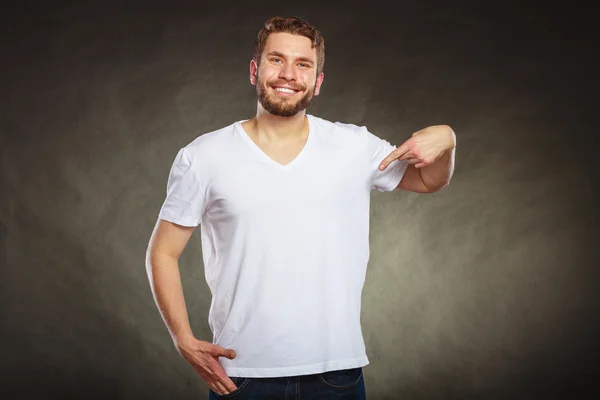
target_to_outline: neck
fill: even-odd
[[[307,118],[304,110],[291,117],[282,117],[273,115],[260,107],[255,117],[245,123],[254,133],[258,139],[273,143],[280,143],[298,140],[307,135],[308,131]]]

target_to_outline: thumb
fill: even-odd
[[[230,349],[226,349],[220,346],[214,344],[213,349],[213,355],[225,357],[231,359],[235,358],[236,354],[234,350]]]

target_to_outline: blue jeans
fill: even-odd
[[[209,388],[209,400],[231,399],[242,400],[348,400],[366,400],[366,392],[362,367],[350,369],[331,371],[317,374],[286,377],[266,378],[254,378],[230,377],[237,387],[234,391],[224,395],[219,395]]]

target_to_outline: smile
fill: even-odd
[[[291,95],[292,95],[299,91],[298,90],[290,89],[291,88],[277,87],[272,88],[277,92],[282,94]]]

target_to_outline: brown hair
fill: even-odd
[[[266,21],[263,28],[259,31],[256,39],[253,57],[254,61],[260,66],[260,59],[268,38],[271,33],[275,33],[282,32],[304,36],[310,39],[312,43],[312,48],[316,47],[317,53],[317,68],[316,72],[317,76],[323,71],[325,56],[325,52],[324,39],[320,32],[308,23],[297,17],[273,17]]]

